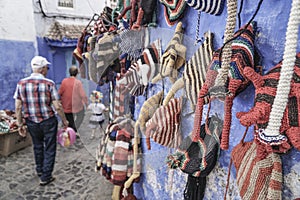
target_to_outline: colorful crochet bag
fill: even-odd
[[[299,87],[299,61],[300,53],[296,54],[297,50],[297,43],[300,21],[300,17],[299,12],[300,8],[300,4],[299,0],[293,0],[292,3],[286,35],[285,47],[283,57],[283,61],[273,68],[267,75],[262,77],[256,74],[250,69],[244,69],[248,72],[248,77],[252,80],[256,88],[256,103],[253,109],[248,113],[244,115],[243,113],[239,116],[242,124],[252,124],[257,123],[256,138],[260,145],[259,151],[260,157],[264,157],[263,149],[267,149],[267,152],[281,152],[283,153],[290,149],[290,141],[295,148],[300,149],[299,119],[298,115],[299,111],[299,97],[298,93]],[[249,119],[245,118],[249,115]]]
[[[188,5],[196,10],[204,12],[209,14],[216,15],[220,15],[222,12],[224,7],[225,1],[226,0],[185,0]]]
[[[280,200],[282,195],[282,191],[281,190],[283,181],[282,174],[282,164],[281,159],[279,155],[273,152],[267,155],[265,158],[261,159],[257,156],[257,146],[255,142],[246,142],[242,139],[240,143],[233,148],[231,155],[231,161],[234,165],[236,169],[236,179],[240,195],[242,199],[251,199],[255,200],[264,199]],[[228,179],[225,196],[226,198],[229,181],[229,178]],[[230,173],[228,173],[228,177],[230,178]],[[229,169],[230,171],[231,165],[230,165]]]
[[[183,172],[188,174],[188,179],[184,193],[184,199],[186,200],[203,199],[206,183],[206,177],[214,168],[218,158],[220,149],[220,136],[223,123],[221,119],[216,116],[211,116],[206,124],[202,124],[201,127],[200,134],[196,136],[190,135],[184,139],[175,153],[167,157],[167,164],[169,168],[174,169],[178,168]]]
[[[270,118],[270,114],[273,106],[275,97],[276,97],[280,74],[282,69],[282,62],[280,62],[272,68],[264,75],[262,76],[254,71],[253,69],[247,68],[244,69],[244,73],[253,83],[255,87],[255,98],[254,105],[249,112],[238,112],[237,115],[242,125],[247,126],[255,125],[255,138],[259,144],[259,149],[267,149],[268,152],[272,152],[285,153],[291,148],[291,144],[300,151],[300,136],[299,132],[300,128],[299,107],[299,103],[300,101],[298,93],[298,88],[300,88],[300,53],[297,53],[293,76],[290,84],[291,89],[289,93],[287,106],[284,107],[285,112],[284,112],[279,132],[280,134],[275,137],[266,135],[264,130],[267,128]],[[262,153],[259,157],[265,157]],[[265,151],[258,151],[263,153]]]
[[[254,45],[255,31],[255,22],[250,24],[246,25],[237,31],[234,36],[234,39],[230,48],[229,67],[229,76],[226,75],[226,78],[228,78],[227,85],[217,85],[218,77],[222,72],[221,66],[222,62],[220,58],[222,52],[222,48],[218,49],[214,54],[208,70],[205,82],[200,91],[198,95],[198,100],[195,112],[195,116],[194,127],[193,131],[198,132],[200,127],[199,127],[202,120],[202,116],[203,108],[206,102],[206,97],[209,97],[209,102],[216,98],[223,100],[225,100],[224,113],[224,124],[222,132],[221,147],[223,149],[228,149],[229,141],[229,133],[231,125],[231,111],[234,99],[236,95],[237,95],[248,86],[249,82],[248,78],[243,74],[243,68],[248,67],[254,68],[257,64],[254,59],[255,57],[255,49]],[[228,57],[226,54],[226,56],[222,54],[222,57]]]

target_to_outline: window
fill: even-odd
[[[73,0],[58,0],[58,7],[70,8],[74,8]]]

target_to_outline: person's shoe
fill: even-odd
[[[42,172],[38,173],[37,172],[37,176],[41,177],[42,176]]]
[[[51,177],[48,181],[40,181],[40,186],[45,186],[54,181],[55,179],[55,177]]]
[[[79,132],[76,132],[76,138],[80,138],[80,136]]]

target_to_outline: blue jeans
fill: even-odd
[[[56,116],[50,118],[39,123],[36,123],[27,119],[26,118],[26,123],[27,127],[32,139],[36,169],[37,174],[42,174],[41,178],[40,176],[41,181],[48,181],[52,177],[52,173],[54,168],[56,154],[57,140],[57,136],[58,122]]]

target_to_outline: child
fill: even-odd
[[[102,125],[105,120],[105,117],[103,113],[101,112],[105,111],[109,111],[108,110],[102,102],[101,104],[103,96],[101,92],[93,90],[90,96],[90,98],[91,102],[88,107],[87,109],[92,111],[92,115],[90,116],[89,125],[89,126],[92,130],[92,134],[90,138],[91,139],[93,139],[95,137],[95,133],[97,126],[98,128],[99,124],[102,129]]]

